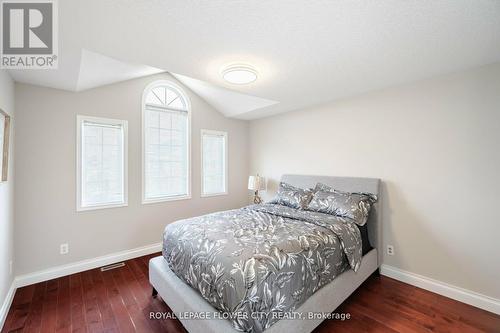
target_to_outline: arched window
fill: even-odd
[[[179,86],[167,81],[157,81],[147,86],[143,94],[143,203],[190,198],[190,193],[190,105],[188,99]]]

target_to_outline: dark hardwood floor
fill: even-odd
[[[2,332],[176,332],[186,332],[181,323],[175,319],[153,320],[149,319],[150,312],[166,312],[171,310],[160,298],[151,298],[151,288],[148,281],[148,261],[156,254],[127,261],[125,267],[103,272],[96,269],[21,288],[16,293]],[[351,320],[329,320],[322,323],[315,331],[319,333],[337,332],[500,332],[500,316],[470,306],[383,276],[372,276],[347,300],[335,312],[350,314]]]

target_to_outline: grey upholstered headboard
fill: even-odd
[[[300,188],[314,188],[317,183],[320,182],[330,186],[341,191],[352,192],[360,192],[371,193],[377,195],[378,200],[372,208],[367,224],[370,242],[373,247],[377,248],[378,254],[378,265],[381,266],[383,250],[382,235],[382,206],[381,202],[382,202],[380,187],[380,179],[370,178],[340,177],[303,175],[302,175],[283,175],[280,180]]]

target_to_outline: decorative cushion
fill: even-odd
[[[366,193],[353,193],[338,191],[327,185],[319,183],[316,186],[314,194],[307,208],[307,210],[315,211],[349,218],[353,219],[356,224],[363,226],[367,221],[372,204],[377,201],[377,197],[375,195]]]
[[[271,203],[283,205],[298,209],[305,209],[311,200],[313,191],[310,189],[303,189],[296,187],[284,182],[280,182],[278,190],[276,196],[268,203]]]

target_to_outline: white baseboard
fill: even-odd
[[[459,287],[452,285],[430,278],[394,267],[382,264],[381,269],[381,274],[395,279],[444,296],[485,310],[496,314],[500,314],[500,300]]]
[[[100,267],[114,263],[127,260],[138,257],[161,251],[162,247],[162,243],[157,243],[129,250],[122,251],[91,259],[84,260],[69,264],[59,266],[35,272],[15,277],[14,284],[17,288],[37,283],[72,274]]]
[[[10,289],[9,289],[4,301],[0,308],[0,331],[2,331],[9,310],[13,300],[16,289],[15,282],[14,280],[11,284],[11,285]]]

